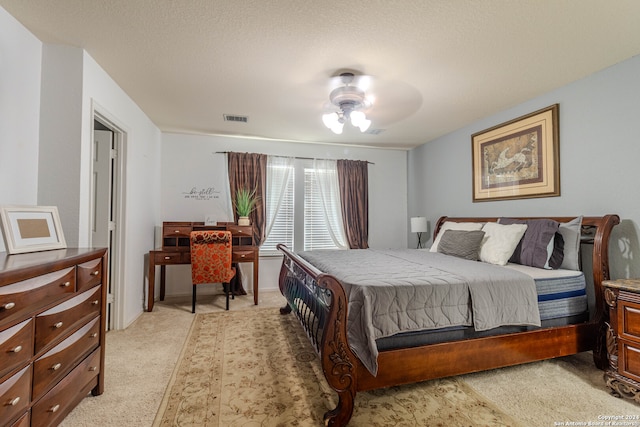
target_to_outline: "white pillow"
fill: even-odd
[[[486,232],[480,249],[480,253],[479,257],[481,261],[493,264],[502,265],[506,265],[524,234],[527,228],[527,224],[514,224],[506,225],[495,223],[486,223],[481,230]]]
[[[442,236],[446,230],[455,230],[470,231],[481,230],[484,224],[483,223],[465,222],[459,222],[445,221],[441,227],[430,249],[430,252],[437,252],[437,248],[439,243]]]

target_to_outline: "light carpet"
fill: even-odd
[[[323,414],[336,406],[337,397],[324,380],[318,358],[294,315],[281,316],[276,308],[252,311],[205,314],[197,315],[155,421],[154,426],[321,426]],[[367,392],[358,393],[350,426],[554,426],[569,422],[598,422],[601,416],[639,414],[639,407],[632,403],[609,396],[604,385],[601,372],[594,367],[589,354],[480,373]]]

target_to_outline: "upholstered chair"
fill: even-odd
[[[196,288],[198,284],[210,283],[222,283],[226,294],[226,310],[229,310],[229,294],[234,298],[235,294],[234,286],[231,282],[236,273],[235,267],[232,267],[232,236],[231,231],[203,230],[201,231],[192,231],[190,235],[190,241],[191,261],[193,290],[192,297],[192,313],[195,313],[196,293]]]

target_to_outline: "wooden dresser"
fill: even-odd
[[[617,397],[624,397],[632,399],[640,404],[640,279],[620,279],[616,280],[603,281],[604,297],[609,309],[609,322],[607,329],[606,341],[609,365],[605,373],[606,384]]]
[[[90,391],[94,396],[104,392],[104,362],[106,295],[107,249],[85,249],[71,248],[50,251],[10,255],[0,252],[0,426],[56,426]]]

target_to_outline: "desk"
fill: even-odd
[[[254,305],[258,304],[259,247],[254,244],[253,226],[239,226],[232,223],[225,223],[214,226],[205,226],[203,222],[163,222],[162,236],[163,246],[150,251],[149,256],[148,285],[147,312],[153,310],[155,290],[155,267],[160,265],[160,300],[164,301],[165,295],[166,265],[191,264],[190,245],[190,233],[194,230],[226,230],[232,232],[232,263],[249,262],[253,264],[253,287]]]

